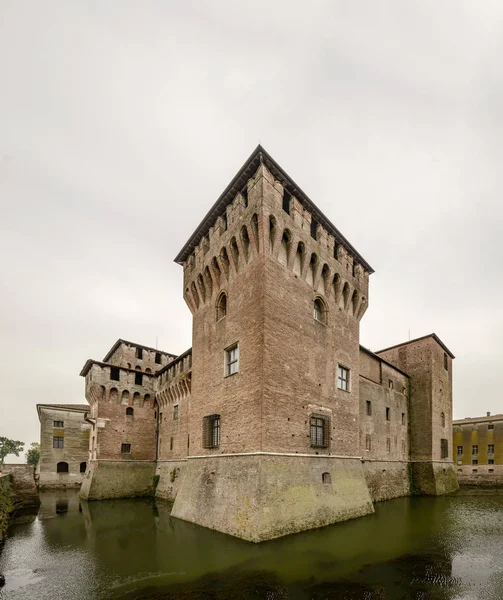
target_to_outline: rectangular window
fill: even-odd
[[[367,434],[366,437],[366,449],[367,451],[371,451],[371,435]]]
[[[161,353],[157,352],[156,351],[155,358],[155,363],[157,364],[161,364]]]
[[[493,430],[494,428],[494,424],[488,424],[487,428],[489,429],[487,430]]]
[[[472,473],[478,473],[478,470],[476,469],[472,469]]]
[[[494,469],[488,469],[488,473],[494,473]]]
[[[131,453],[131,444],[127,443],[122,443],[121,446],[121,453],[123,454],[127,454]]]
[[[388,385],[389,389],[393,389],[394,388],[394,384],[392,380],[388,380]]]
[[[488,459],[488,464],[492,465],[493,463],[494,465],[494,459]]]
[[[173,420],[178,420],[179,411],[179,407],[178,405],[174,405],[173,410]]]
[[[472,465],[478,465],[478,459],[472,459]]]
[[[448,370],[448,358],[447,353],[444,353],[444,369],[447,370]]]
[[[472,455],[478,455],[478,445],[473,445],[472,448]]]
[[[448,440],[446,439],[441,439],[441,459],[449,458],[448,457]]]
[[[457,446],[457,454],[458,456],[462,456],[463,454],[463,446]]]
[[[142,385],[143,375],[142,373],[138,372],[136,372],[135,375],[135,385]]]
[[[57,428],[63,428],[64,426],[64,422],[62,421],[54,421],[53,424],[54,427]]]
[[[138,347],[136,349],[136,358],[138,359],[142,359],[143,357],[143,349]]]
[[[388,453],[391,451],[391,438],[387,438],[386,441],[386,449]]]
[[[386,407],[386,420],[389,421],[390,421],[391,413],[390,408],[388,407]]]
[[[494,454],[494,444],[489,444],[488,447],[488,451],[487,449],[488,454]]]
[[[111,367],[110,372],[110,379],[112,380],[119,381],[120,379],[120,369],[117,367]]]
[[[311,415],[310,420],[310,441],[312,447],[321,447],[325,448],[329,446],[329,421],[328,417],[320,415]]]
[[[405,425],[406,423],[406,417],[405,413],[401,413],[401,419],[402,425]]]
[[[347,392],[349,392],[350,386],[350,370],[338,364],[337,377],[337,388]]]
[[[220,415],[213,414],[215,415],[204,416],[203,421],[203,447],[211,449],[212,448],[218,448],[220,444]]]
[[[170,451],[174,450],[173,449],[174,442],[174,438],[172,436],[170,439]]]
[[[239,348],[238,344],[237,344],[225,350],[225,375],[227,376],[232,375],[238,372],[239,368]]]
[[[285,212],[289,214],[290,214],[290,208],[291,196],[284,188],[283,193],[283,198],[282,207]]]
[[[312,217],[311,222],[311,226],[310,230],[311,236],[315,241],[317,238],[317,226],[318,224],[316,220]]]
[[[366,403],[366,412],[367,416],[372,416],[372,405],[371,401],[367,400]]]
[[[64,437],[58,436],[54,436],[53,439],[53,448],[62,449],[64,446]]]

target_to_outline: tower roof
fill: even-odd
[[[343,245],[350,254],[370,273],[375,272],[372,268],[333,224],[316,206],[293,180],[266,151],[263,147],[259,144],[205,216],[175,259],[176,263],[183,264],[194,250],[204,236],[208,233],[210,228],[215,222],[217,218],[223,214],[226,208],[233,200],[238,192],[242,190],[248,181],[256,172],[262,162],[271,173],[313,216],[338,242]]]
[[[452,359],[456,358],[453,354],[434,332],[417,338],[388,347],[375,352],[375,354],[379,354],[398,347],[403,346],[409,345],[427,338],[431,338],[435,340]]]

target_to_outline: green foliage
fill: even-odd
[[[0,436],[0,467],[3,465],[5,457],[10,454],[14,454],[15,456],[19,456],[20,452],[22,452],[24,447],[24,442],[12,440],[8,438]]]
[[[34,469],[37,465],[40,457],[40,444],[36,442],[32,442],[30,447],[26,453],[26,458],[27,464],[30,464],[34,466]]]
[[[6,532],[7,528],[7,520],[8,516],[14,509],[14,504],[11,495],[9,491],[4,489],[0,489],[0,541]]]

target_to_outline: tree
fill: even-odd
[[[26,453],[26,458],[27,464],[31,464],[35,469],[37,465],[40,457],[40,444],[33,441],[30,446]]]
[[[0,436],[0,468],[3,464],[4,460],[7,455],[12,454],[19,456],[20,452],[22,452],[24,447],[24,442],[12,440],[8,438]]]

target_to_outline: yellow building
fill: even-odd
[[[462,483],[478,483],[489,482],[503,483],[503,414],[492,415],[488,412],[484,417],[467,418],[453,421],[453,452],[457,467],[458,480]]]

